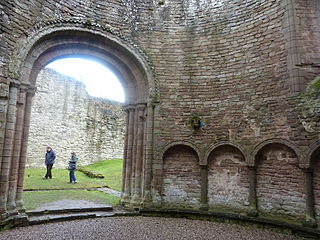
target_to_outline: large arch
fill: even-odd
[[[123,186],[122,202],[129,205],[140,205],[142,200],[150,197],[151,174],[147,171],[151,169],[152,159],[154,101],[158,98],[158,87],[148,60],[139,48],[108,29],[90,23],[78,21],[70,21],[68,22],[51,22],[42,26],[24,42],[17,44],[17,49],[7,70],[7,97],[8,101],[5,134],[5,139],[0,149],[4,149],[2,163],[0,167],[1,178],[0,185],[0,215],[4,217],[24,212],[22,196],[24,174],[32,98],[34,94],[36,78],[40,70],[46,65],[56,59],[69,56],[80,55],[96,59],[114,71],[123,85],[127,97],[125,109],[127,113],[124,155]]]

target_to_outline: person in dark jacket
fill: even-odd
[[[52,148],[48,146],[47,149],[47,151],[45,155],[45,163],[47,170],[45,177],[42,178],[44,179],[52,179],[52,172],[51,172],[54,162],[55,164],[56,155]]]
[[[69,180],[70,178],[69,182],[72,183],[77,183],[75,175],[76,168],[76,164],[78,159],[78,157],[77,157],[75,152],[72,152],[71,154],[71,158],[69,162],[68,168],[69,172]]]

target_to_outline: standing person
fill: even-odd
[[[70,159],[68,168],[69,172],[69,180],[70,178],[69,182],[72,183],[77,183],[75,175],[76,168],[76,164],[78,159],[78,157],[77,157],[75,152],[72,152],[71,155],[71,159]]]
[[[51,172],[53,165],[55,162],[56,155],[52,148],[48,146],[47,149],[47,151],[45,155],[45,162],[47,170],[45,177],[42,178],[44,179],[48,179],[48,178],[52,179],[52,174]]]

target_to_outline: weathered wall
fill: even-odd
[[[200,200],[201,188],[200,183],[200,173],[199,160],[196,153],[193,149],[185,146],[177,146],[172,148],[167,151],[164,157],[163,172],[163,200],[164,206],[167,206],[171,208],[194,208],[200,205]]]
[[[225,208],[229,207],[234,208],[247,209],[249,204],[248,199],[249,195],[248,170],[247,166],[246,166],[244,157],[239,150],[229,146],[225,146],[218,149],[210,154],[208,161],[209,161],[208,168],[208,201],[209,207],[214,209]]]
[[[159,92],[157,96],[145,94],[147,101],[136,107],[137,102],[127,102],[134,105],[128,108],[128,139],[125,177],[128,189],[134,186],[135,192],[125,192],[129,203],[134,194],[138,200],[141,193],[156,207],[171,205],[172,199],[161,195],[178,184],[182,186],[189,202],[193,199],[194,186],[173,181],[174,175],[181,176],[175,170],[182,170],[181,164],[190,160],[190,154],[183,154],[179,146],[166,154],[167,146],[187,144],[196,150],[199,163],[186,165],[188,171],[194,174],[199,171],[201,203],[205,206],[209,201],[211,206],[219,203],[220,199],[233,197],[214,188],[220,180],[216,178],[217,172],[229,169],[234,172],[241,167],[240,182],[235,183],[230,191],[241,195],[241,201],[231,199],[229,207],[246,206],[244,199],[248,196],[249,208],[255,213],[266,210],[274,214],[285,214],[298,216],[305,215],[308,223],[315,223],[313,199],[318,204],[319,194],[313,195],[313,190],[319,189],[317,175],[312,179],[310,161],[312,153],[319,148],[319,118],[312,113],[312,117],[303,115],[297,106],[301,99],[297,96],[319,73],[319,42],[320,2],[316,0],[260,0],[230,0],[208,1],[201,0],[171,1],[166,0],[161,5],[158,0],[106,1],[81,0],[67,1],[35,1],[12,1],[1,4],[0,61],[0,78],[4,82],[3,111],[0,120],[10,125],[1,124],[0,133],[5,152],[13,146],[3,140],[12,139],[12,126],[15,122],[15,84],[8,86],[7,82],[21,82],[15,63],[22,59],[20,53],[39,52],[48,45],[53,44],[49,41],[40,46],[24,46],[43,29],[47,31],[59,27],[77,32],[80,40],[79,28],[92,32],[106,33],[105,37],[120,39],[144,55],[152,69]],[[224,144],[241,150],[245,164],[216,166],[214,146]],[[298,162],[293,165],[282,158],[272,157],[278,154],[277,148],[271,148],[267,158],[260,161],[260,150],[275,145],[288,146],[287,157],[295,153]],[[189,117],[193,114],[200,116],[206,125],[203,129],[195,131],[188,126]],[[4,153],[2,169],[5,173],[2,182],[4,187],[10,171],[10,154]],[[287,180],[289,171],[292,191],[283,190],[281,186],[264,181],[266,176],[276,183]],[[73,45],[65,50],[60,44],[61,49],[49,48],[59,56],[77,53]],[[312,107],[302,105],[302,109],[319,109],[315,99]],[[36,62],[26,62],[22,72],[31,68]],[[269,206],[266,199],[274,192],[275,198]],[[145,75],[134,74],[140,69],[135,67],[131,74],[141,78]],[[56,38],[49,35],[49,40],[70,40]],[[220,155],[227,159],[229,150]],[[119,53],[118,47],[110,55]],[[148,108],[140,111],[143,104]],[[89,38],[88,45],[95,39]],[[282,201],[283,205],[279,206],[277,201]],[[46,36],[38,41],[46,41]],[[135,57],[129,56],[127,62]],[[143,145],[144,138],[148,145]],[[139,168],[143,169],[142,175]]]
[[[302,170],[298,166],[298,159],[294,152],[286,147],[270,146],[269,148],[264,150],[258,162],[257,175],[257,190],[258,208],[265,212],[297,216],[303,216],[305,209],[304,177]]]
[[[34,167],[42,167],[44,164],[44,157],[46,146],[49,145],[55,150],[57,157],[55,166],[60,167],[66,167],[71,155],[71,151],[75,151],[79,158],[79,165],[86,165],[98,161],[113,158],[123,158],[124,126],[124,115],[121,104],[103,99],[92,97],[86,92],[85,87],[82,83],[74,79],[60,74],[51,69],[45,69],[38,75],[37,84],[37,92],[33,100],[32,107],[27,162],[27,166]]]

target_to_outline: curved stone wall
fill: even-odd
[[[122,110],[122,104],[98,98],[92,97],[86,92],[85,87],[82,83],[74,79],[60,74],[51,69],[45,69],[38,74],[37,83],[37,91],[33,99],[31,115],[31,119],[29,135],[27,162],[27,167],[40,167],[44,166],[44,156],[47,144],[55,150],[57,157],[55,167],[66,167],[70,158],[71,151],[75,151],[79,158],[79,165],[86,165],[98,161],[113,158],[123,158],[124,126],[124,114]]]
[[[318,130],[319,120],[317,114],[303,114],[311,109],[318,111],[319,82],[314,82],[320,74],[319,46],[320,5],[318,0],[269,0],[163,1],[118,1],[79,1],[43,1],[35,0],[0,3],[1,22],[0,41],[0,148],[1,154],[0,213],[7,214],[7,208],[15,209],[13,202],[15,197],[8,185],[14,189],[19,171],[17,202],[21,210],[21,178],[23,174],[25,141],[28,137],[28,116],[34,78],[45,63],[59,57],[77,54],[86,54],[104,61],[117,69],[132,96],[126,105],[127,127],[124,148],[125,159],[123,204],[128,206],[161,209],[172,205],[179,206],[174,195],[168,195],[168,190],[179,187],[187,198],[181,198],[181,207],[208,209],[229,198],[228,207],[261,219],[265,214],[289,216],[309,226],[319,225],[319,175],[313,172],[318,170],[318,152],[320,147]],[[219,174],[228,169],[235,177],[228,192],[218,192]],[[204,125],[201,129],[195,130],[190,127],[191,116],[200,118]],[[185,166],[192,175],[190,187],[182,179]],[[211,147],[220,145],[239,146],[238,150],[227,147],[215,152]],[[309,106],[310,101],[301,101],[301,93],[312,98],[313,106]],[[197,151],[182,152],[181,142]],[[315,90],[314,95],[303,92],[308,84]],[[241,201],[232,200],[231,192],[241,195]],[[285,189],[279,182],[285,182],[292,190]],[[232,178],[223,174],[225,183]],[[168,145],[173,147],[165,154]],[[268,203],[270,195],[276,196]],[[217,158],[224,158],[218,165]]]

